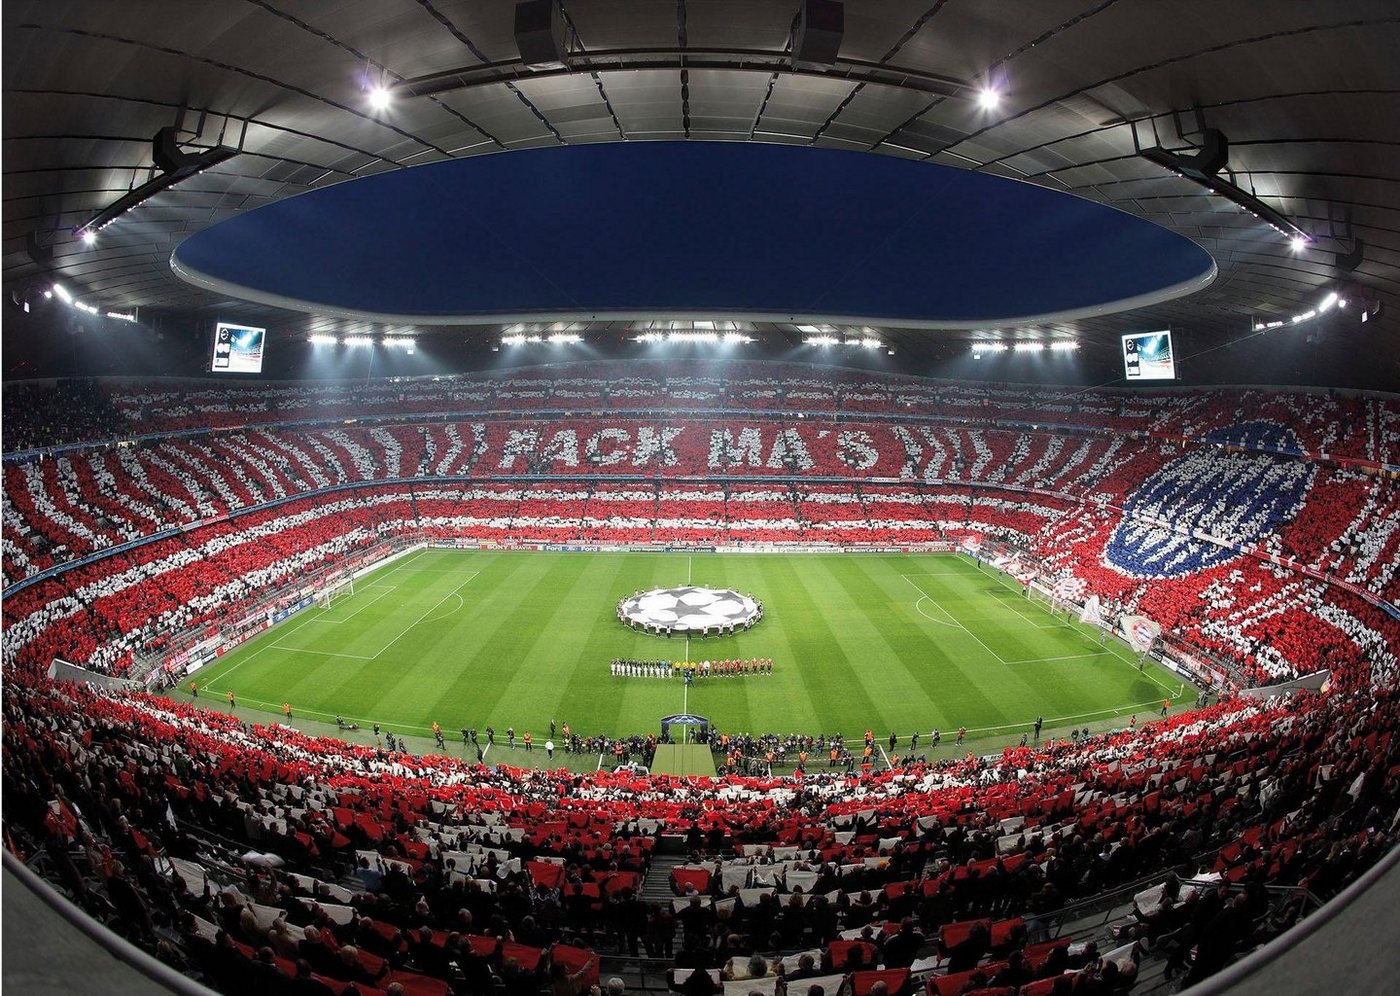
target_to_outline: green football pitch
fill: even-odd
[[[870,727],[880,737],[967,727],[973,736],[1026,727],[1040,714],[1051,728],[1158,710],[1164,697],[1176,699],[1181,682],[1151,663],[1142,671],[1129,648],[1026,598],[1020,585],[958,555],[579,553],[429,550],[425,548],[355,581],[353,593],[289,618],[197,674],[201,695],[220,700],[232,689],[240,704],[278,713],[287,701],[299,717],[378,723],[395,732],[422,735],[437,720],[449,738],[462,726],[530,731],[541,744],[552,719],[583,735],[655,731],[660,717],[688,709],[728,732],[862,735]],[[637,591],[686,583],[750,592],[764,603],[765,617],[746,633],[702,640],[651,636],[629,630],[615,617],[618,600]],[[683,660],[692,660],[760,657],[775,661],[773,675],[698,679],[688,689],[680,679],[613,677],[612,658]]]

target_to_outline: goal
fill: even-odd
[[[353,579],[331,583],[316,594],[315,599],[316,606],[323,609],[329,609],[334,602],[354,595],[354,583]]]

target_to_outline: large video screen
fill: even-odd
[[[211,370],[217,373],[260,373],[262,369],[266,329],[227,323],[218,323],[215,332]]]
[[[1122,347],[1126,380],[1175,380],[1175,372],[1171,333],[1167,331],[1122,335]]]

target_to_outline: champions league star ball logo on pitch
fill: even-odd
[[[1214,524],[1240,546],[1250,546],[1291,518],[1307,495],[1315,470],[1308,462],[1258,453],[1242,452],[1225,456],[1189,454],[1173,461],[1147,479],[1124,502],[1124,517],[1104,546],[1103,563],[1133,577],[1173,578],[1215,567],[1240,555],[1238,550],[1192,536],[1195,529],[1210,534]],[[1297,451],[1300,445],[1291,430],[1275,422],[1253,421],[1210,432],[1205,438],[1221,443]],[[1168,523],[1187,528],[1185,534],[1160,523]]]
[[[618,617],[625,623],[647,629],[683,633],[697,633],[731,631],[748,628],[762,616],[762,606],[752,597],[730,589],[716,589],[687,585],[642,592],[624,599],[618,605]]]

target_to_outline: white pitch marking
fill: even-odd
[[[307,654],[362,660],[374,660],[376,656],[356,655],[348,654],[337,652],[330,652],[298,647],[288,646],[279,643],[272,645],[277,649],[292,652]]]
[[[999,599],[998,604],[1006,608],[1010,608],[1015,613],[1038,629],[1074,628],[1068,623],[1060,623],[1058,620],[1048,625],[1044,625],[1018,608],[1012,602],[1000,601]],[[1002,589],[1015,595],[1012,589],[1004,587]]]
[[[375,660],[382,656],[394,643],[426,618],[449,598],[459,594],[461,589],[478,575],[479,571],[473,573],[452,591],[448,593],[390,640],[386,645],[373,655],[358,655],[324,651],[274,644],[278,649],[307,654],[362,660]],[[459,595],[459,607],[452,612],[459,611],[465,604]]]
[[[1026,659],[1022,660],[1012,660],[1005,662],[1009,664],[1027,664],[1047,662],[1090,658],[1102,656],[1115,656],[1111,651],[1106,650],[1090,653],[1066,655],[1054,657]]]
[[[427,552],[428,547],[424,547],[404,558],[400,562],[390,569],[379,576],[379,579],[390,576],[403,568],[414,562]]]
[[[929,601],[946,614],[948,612],[927,596],[923,596],[916,601],[914,606],[916,611],[925,618],[937,624],[946,626],[952,628],[957,628],[957,623],[946,621],[929,615],[920,608],[920,604],[925,601]]]
[[[926,598],[956,622],[957,626],[961,629],[996,659],[1003,664],[1007,664],[1006,660],[966,627],[929,595],[907,576],[900,575]]]
[[[1051,717],[1045,719],[1045,726],[1057,726],[1069,722],[1087,721],[1096,717],[1120,715],[1125,712],[1129,712],[1158,704],[1155,700],[1149,702],[1133,704],[1065,717]],[[1012,730],[1033,727],[1033,722],[1022,723],[980,728],[968,728],[969,734],[1005,730]]]
[[[454,592],[449,594],[447,597],[455,597],[458,602],[458,606],[439,619],[444,619],[462,609],[465,604],[463,599],[460,593]],[[438,621],[438,619],[431,619],[425,621]]]
[[[459,585],[441,599],[406,627],[377,653],[371,659],[379,657],[408,632],[421,622],[439,606],[449,598],[456,594],[481,572],[475,570]]]
[[[310,621],[329,623],[338,625],[348,621],[373,604],[384,597],[391,591],[397,591],[397,586],[379,586],[385,589],[376,595],[363,605],[353,611],[342,619],[326,619],[321,615]]]
[[[270,642],[251,652],[238,662],[217,677],[214,681],[220,682],[258,654],[268,649],[276,647],[276,643]],[[313,621],[314,617],[309,616],[299,621],[295,626],[278,636],[286,636],[300,628],[308,622]],[[212,681],[207,687],[209,691],[216,691]]]
[[[470,573],[478,573],[457,570],[429,568],[419,568],[415,573],[430,574],[455,575],[461,576]],[[387,572],[384,576],[394,572],[392,570]]]

